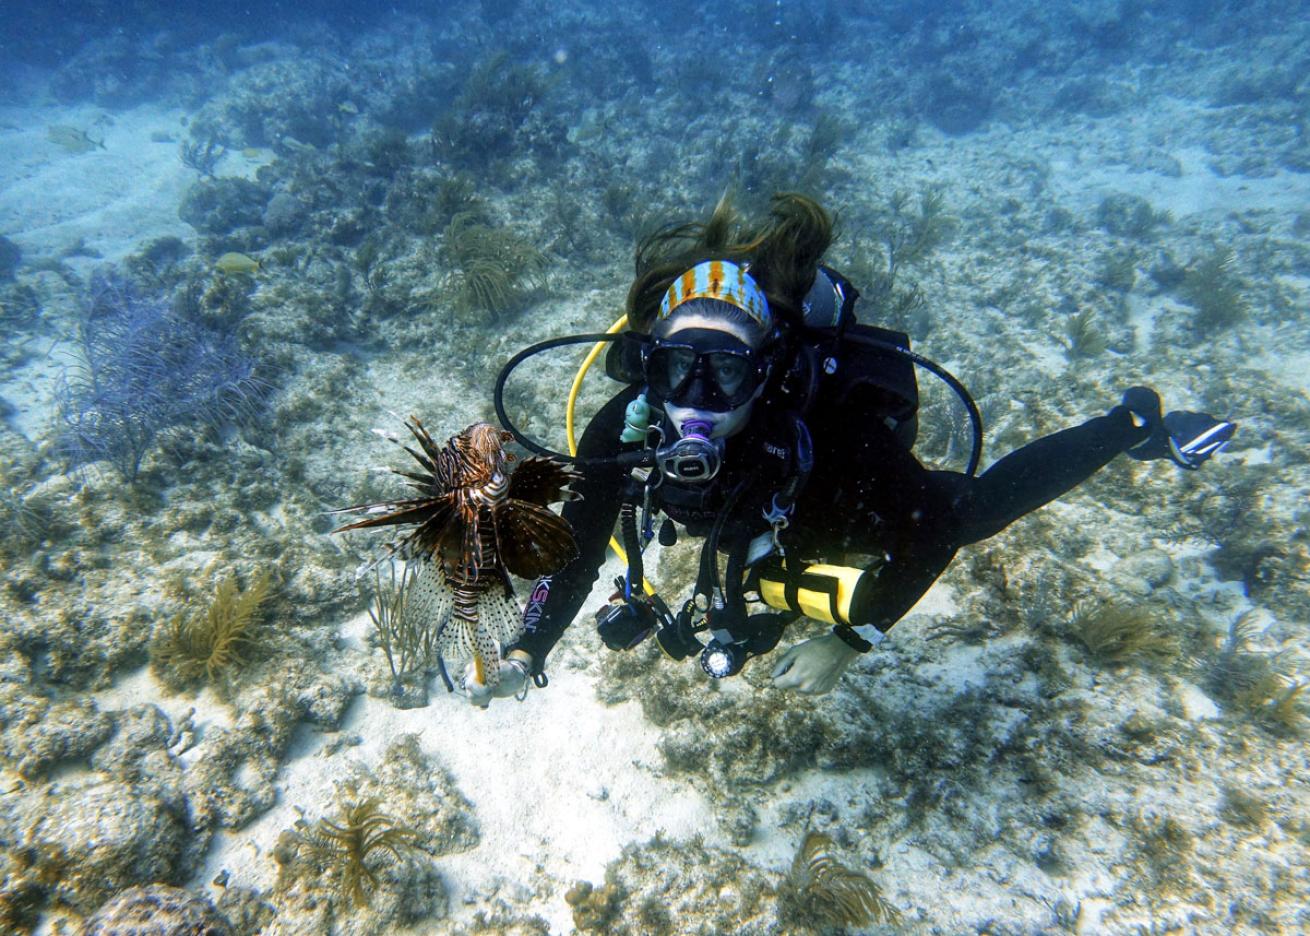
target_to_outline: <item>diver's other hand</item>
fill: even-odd
[[[771,674],[774,686],[781,689],[793,689],[803,694],[820,695],[829,692],[836,684],[845,670],[859,653],[834,633],[806,640],[788,649],[774,667]]]
[[[1142,461],[1168,459],[1184,469],[1195,470],[1213,455],[1223,450],[1236,432],[1237,425],[1230,421],[1213,417],[1208,414],[1186,411],[1172,411],[1163,415],[1159,396],[1148,387],[1133,387],[1124,393],[1122,404],[1131,413],[1135,425],[1149,429],[1148,438],[1127,451],[1129,457]]]
[[[515,650],[499,662],[499,678],[493,686],[477,680],[475,666],[471,661],[467,666],[464,673],[463,686],[470,702],[480,708],[487,708],[493,698],[524,697],[529,685],[529,674],[532,662],[531,656],[523,651]]]

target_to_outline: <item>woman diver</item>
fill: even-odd
[[[544,661],[589,595],[618,519],[629,570],[617,583],[619,600],[596,614],[602,640],[613,649],[629,648],[652,634],[675,660],[695,655],[715,678],[734,674],[752,657],[774,649],[788,623],[804,615],[834,624],[830,632],[789,647],[771,670],[774,686],[811,694],[827,693],[858,654],[869,651],[930,587],[960,548],[991,536],[1025,514],[1067,492],[1121,453],[1140,460],[1165,458],[1193,470],[1230,440],[1236,425],[1194,412],[1163,413],[1156,392],[1135,386],[1106,414],[1027,444],[975,476],[982,436],[976,408],[954,377],[909,350],[906,335],[855,322],[856,289],[820,261],[833,239],[833,221],[817,203],[799,195],[776,195],[768,222],[744,232],[723,202],[707,222],[663,229],[640,243],[627,304],[627,328],[607,353],[607,372],[631,383],[595,415],[581,437],[575,462],[582,474],[562,512],[573,528],[580,554],[557,574],[537,581],[525,612],[522,633],[501,661],[501,677],[490,686],[465,676],[465,688],[475,704],[525,692],[528,680],[545,685]],[[966,472],[929,471],[912,454],[918,406],[915,364],[936,372],[962,395],[974,424],[975,446]],[[644,588],[640,548],[652,538],[657,514],[665,514],[657,536],[666,546],[678,536],[670,519],[705,540],[695,592],[675,611]],[[544,452],[510,425],[497,397],[503,423],[531,448]],[[750,600],[765,602],[773,611],[747,614]],[[631,466],[649,466],[643,478]]]

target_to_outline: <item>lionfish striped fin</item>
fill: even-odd
[[[577,499],[581,497],[569,489],[569,485],[581,477],[574,468],[551,459],[533,456],[522,461],[511,474],[508,492],[509,498],[543,506],[563,500]]]
[[[482,595],[478,605],[479,629],[484,631],[499,643],[507,645],[517,640],[523,630],[522,611],[516,599],[504,590],[494,587]]]
[[[406,599],[406,612],[429,634],[438,635],[448,622],[454,607],[454,591],[446,584],[444,576],[439,567],[431,559],[416,559],[417,569],[409,584]]]
[[[498,505],[493,514],[500,560],[511,574],[523,578],[533,579],[543,575],[553,574],[578,555],[578,549],[569,523],[546,507],[512,498]]]
[[[452,532],[457,532],[456,542],[462,542],[462,528],[458,528],[459,515],[453,495],[442,495],[429,499],[418,498],[398,502],[356,506],[335,511],[341,513],[381,512],[335,529],[334,533],[388,526],[416,524],[395,543],[392,551],[406,558],[439,554],[448,548]]]
[[[515,599],[500,588],[485,589],[452,583],[446,578],[445,583],[450,595],[450,612],[437,633],[437,650],[449,668],[459,671],[470,661],[476,664],[480,680],[490,686],[498,682],[502,646],[516,639],[521,632],[521,609]],[[435,574],[445,576],[439,569],[434,569]]]

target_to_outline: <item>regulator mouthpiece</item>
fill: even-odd
[[[689,420],[681,426],[682,437],[672,444],[657,451],[657,464],[662,474],[670,480],[686,483],[699,483],[711,480],[719,473],[722,461],[721,445],[708,438],[712,427],[709,423],[699,420]]]

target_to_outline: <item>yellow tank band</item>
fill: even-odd
[[[869,574],[862,569],[824,564],[804,566],[797,577],[794,598],[790,596],[789,577],[784,573],[775,578],[760,577],[759,588],[761,599],[771,608],[798,612],[809,618],[833,624],[849,624],[852,600],[863,576]]]

